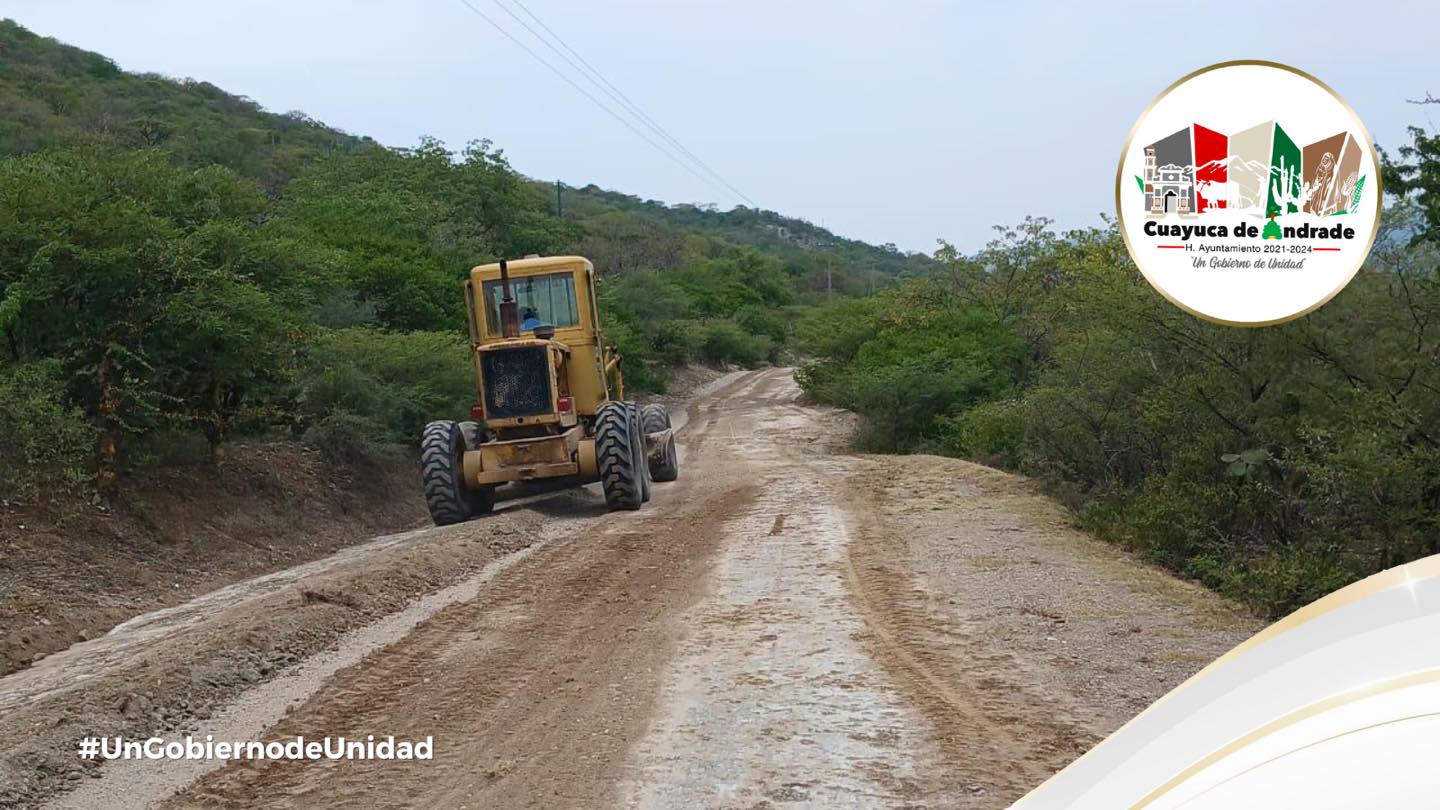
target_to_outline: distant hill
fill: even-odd
[[[647,200],[591,185],[580,189],[562,191],[569,201],[563,204],[580,222],[601,222],[617,213],[654,222],[674,232],[701,232],[736,244],[751,245],[788,263],[794,275],[807,279],[806,288],[816,293],[832,288],[838,294],[863,295],[899,277],[927,274],[935,265],[927,255],[902,253],[893,245],[878,246],[840,236],[804,220],[787,217],[775,212],[739,206],[727,211],[687,204],[670,205],[656,200]]]
[[[257,181],[274,195],[316,158],[382,149],[374,140],[332,128],[299,112],[272,113],[251,99],[230,94],[208,82],[125,72],[108,58],[38,35],[9,20],[0,20],[0,154],[23,154],[50,147],[100,139],[126,148],[161,147],[192,167],[218,163]],[[591,186],[564,190],[565,219],[583,226],[589,235],[578,248],[593,248],[619,272],[636,261],[662,266],[686,237],[701,236],[740,246],[751,246],[783,260],[803,287],[816,294],[834,291],[855,294],[868,292],[899,275],[923,273],[930,265],[928,258],[843,238],[805,221],[743,207],[722,211],[688,205],[669,205]],[[537,192],[553,200],[553,186],[536,182]],[[609,241],[607,229],[613,229],[617,239]]]
[[[318,155],[380,147],[374,141],[345,133],[296,113],[274,114],[248,98],[232,95],[206,82],[147,74],[127,74],[106,57],[36,35],[11,20],[0,20],[0,154],[19,154],[97,137],[130,147],[163,147],[191,164],[219,163],[258,180],[272,190],[294,175],[306,161]]]

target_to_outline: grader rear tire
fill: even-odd
[[[642,407],[641,411],[642,427],[646,433],[655,433],[671,427],[668,411],[663,404],[649,404]]]
[[[439,527],[467,521],[472,515],[462,475],[462,459],[465,446],[465,437],[460,425],[453,421],[444,420],[429,423],[422,434],[421,455],[421,471],[422,487],[432,520]]]
[[[678,456],[673,435],[666,438],[666,444],[661,457],[650,461],[649,468],[653,480],[659,482],[672,482],[678,479]],[[667,409],[661,404],[652,404],[642,407],[642,429],[647,434],[656,434],[671,428],[671,424]]]
[[[636,454],[637,440],[643,446],[643,437],[637,435],[639,425],[633,407],[626,402],[612,401],[601,405],[596,414],[596,454],[601,482],[607,505],[612,510],[638,510],[645,500],[645,480],[644,457]]]

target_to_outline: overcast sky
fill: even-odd
[[[1440,92],[1440,60],[1434,40],[1440,18],[1437,0],[1284,3],[954,2],[848,2],[844,0],[519,0],[664,128],[758,205],[823,224],[844,235],[930,253],[940,237],[971,251],[989,239],[991,226],[1043,214],[1067,227],[1094,224],[1113,209],[1115,164],[1129,127],[1157,93],[1185,73],[1220,60],[1255,58],[1286,62],[1321,77],[1352,104],[1383,148],[1405,142],[1405,125],[1440,123],[1440,108],[1409,105],[1404,100]],[[203,79],[277,111],[300,110],[337,127],[400,147],[431,134],[458,148],[471,139],[490,138],[526,175],[580,185],[590,183],[668,202],[714,202],[727,209],[741,200],[679,167],[588,101],[458,0],[126,0],[0,0],[0,13],[44,35],[108,55],[124,69]],[[540,31],[512,0],[468,0],[558,67],[570,69],[501,9],[501,2]]]

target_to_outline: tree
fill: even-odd
[[[1409,127],[1412,144],[1400,146],[1397,151],[1403,162],[1393,162],[1382,152],[1382,175],[1386,192],[1400,196],[1414,195],[1424,215],[1424,227],[1415,234],[1415,239],[1440,240],[1440,136],[1435,136],[1418,127]],[[1425,103],[1440,103],[1437,99],[1427,96]]]
[[[254,230],[239,229],[237,242],[210,239],[217,230],[253,222],[266,205],[256,186],[219,167],[190,172],[174,166],[161,154],[86,147],[0,162],[0,208],[14,214],[0,221],[0,324],[16,360],[60,358],[73,396],[97,427],[97,484],[108,493],[117,488],[125,437],[177,420],[198,422],[205,413],[217,447],[248,376],[265,373],[284,331],[279,311],[253,279],[235,270],[231,259],[243,255]]]

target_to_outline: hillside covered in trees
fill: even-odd
[[[899,276],[924,274],[932,260],[841,238],[803,221],[764,211],[665,205],[595,188],[561,189],[519,175],[493,145],[480,139],[457,151],[433,140],[395,150],[293,113],[276,114],[204,82],[126,73],[107,59],[0,21],[0,430],[0,494],[23,495],[59,483],[115,489],[129,468],[193,456],[223,458],[225,443],[237,435],[294,435],[345,461],[369,460],[413,439],[426,420],[467,412],[474,390],[464,342],[462,283],[468,267],[502,257],[577,252],[591,257],[599,269],[606,336],[623,349],[627,382],[646,390],[664,387],[666,367],[688,362],[754,364],[781,359],[800,311],[825,300],[885,288]]]

